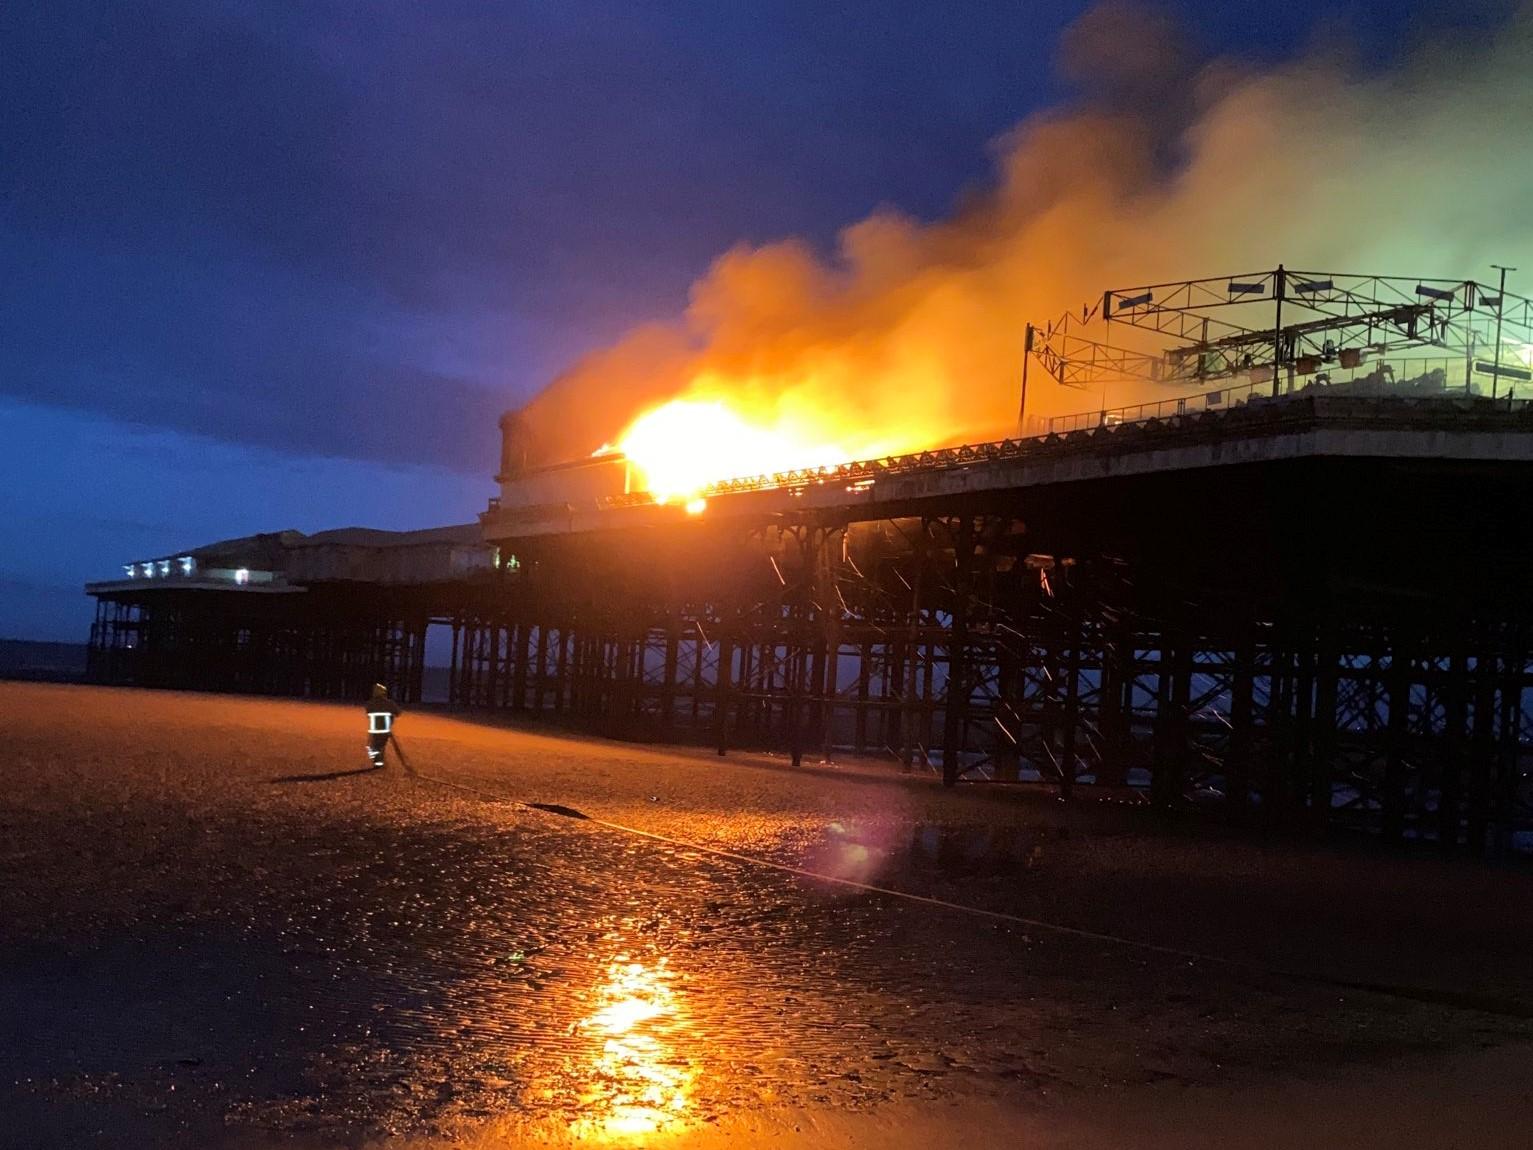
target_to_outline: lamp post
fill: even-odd
[[[1492,399],[1497,398],[1499,380],[1501,353],[1502,319],[1504,312],[1506,276],[1508,272],[1517,270],[1516,268],[1499,265],[1490,265],[1500,271],[1500,282],[1497,303],[1497,317],[1492,384]]]
[[[1018,432],[1019,438],[1026,438],[1026,404],[1028,383],[1029,363],[1033,350],[1035,329],[1032,324],[1028,323],[1025,330],[1024,351],[1022,363],[1018,424]]]
[[[1286,293],[1286,272],[1283,265],[1279,264],[1274,273],[1274,282],[1273,295],[1275,303],[1274,332],[1274,352],[1272,396],[1275,400],[1279,395],[1279,374],[1283,360],[1284,342],[1281,325],[1282,319],[1282,306]]]

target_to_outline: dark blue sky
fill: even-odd
[[[1057,37],[1084,5],[1051,0],[1003,3],[584,3],[221,3],[205,0],[136,4],[14,0],[0,8],[0,597],[0,636],[84,638],[89,612],[80,583],[115,573],[117,562],[251,531],[362,525],[403,528],[469,520],[491,492],[497,412],[522,402],[576,355],[684,304],[689,283],[729,244],[802,233],[818,244],[882,203],[934,217],[988,172],[987,143],[1026,115],[1070,97],[1053,70]],[[1318,38],[1346,34],[1375,62],[1416,36],[1409,3],[1239,5],[1186,0],[1175,7],[1204,49],[1260,59],[1293,54]]]

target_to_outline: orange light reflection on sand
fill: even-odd
[[[607,981],[595,989],[596,1009],[577,1024],[577,1031],[588,1035],[597,1043],[591,1058],[590,1083],[581,1100],[586,1114],[571,1130],[578,1137],[619,1139],[656,1132],[682,1121],[695,1072],[670,1044],[678,1011],[670,973],[663,958],[650,967],[621,955],[607,966]]]

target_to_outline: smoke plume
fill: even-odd
[[[1024,323],[1046,321],[1111,287],[1287,266],[1315,270],[1490,279],[1492,261],[1533,269],[1533,14],[1525,8],[1492,32],[1435,40],[1382,72],[1360,66],[1343,44],[1323,43],[1304,58],[1261,69],[1195,55],[1169,19],[1151,9],[1109,2],[1082,15],[1060,44],[1058,66],[1080,93],[1073,105],[1029,118],[996,143],[993,182],[948,219],[926,224],[886,209],[844,229],[828,255],[797,239],[726,251],[693,287],[686,313],[671,323],[647,326],[576,364],[529,404],[525,413],[543,460],[581,456],[614,439],[634,417],[663,399],[728,396],[756,412],[865,430],[856,442],[906,449],[1014,433]],[[1094,408],[1102,397],[1064,390],[1045,377],[1029,391],[1029,412],[1044,415]],[[1110,393],[1110,404],[1147,398],[1151,384]]]

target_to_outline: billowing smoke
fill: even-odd
[[[1526,8],[1493,32],[1433,41],[1384,72],[1363,67],[1339,44],[1324,44],[1304,59],[1257,71],[1226,59],[1196,59],[1167,17],[1140,7],[1110,2],[1083,15],[1061,44],[1059,67],[1081,92],[1076,105],[1030,118],[996,144],[994,183],[946,220],[928,225],[885,210],[846,228],[828,257],[797,239],[727,251],[693,287],[689,308],[673,324],[648,326],[578,363],[529,404],[526,414],[543,459],[579,457],[616,438],[635,416],[667,398],[728,395],[750,411],[864,430],[850,441],[906,449],[1014,433],[1024,323],[1049,319],[1113,287],[1275,267],[1491,279],[1490,262],[1517,265],[1533,281],[1533,17]],[[1047,414],[1093,408],[1101,398],[1062,389],[1046,379],[1030,390],[1029,411]],[[1144,398],[1127,384],[1108,397],[1113,404]]]

